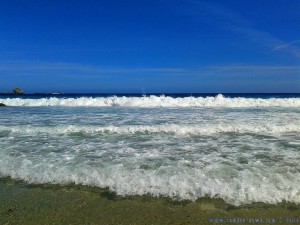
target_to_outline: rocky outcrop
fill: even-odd
[[[0,103],[0,107],[2,107],[7,106],[3,103]]]
[[[13,88],[13,93],[16,94],[24,94],[23,90],[19,88],[15,88],[14,90]]]

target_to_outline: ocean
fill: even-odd
[[[257,203],[278,204],[282,202],[300,204],[300,94],[149,94],[145,95],[131,94],[35,94],[31,95],[0,95],[0,101],[9,107],[0,107],[0,177],[32,184],[84,185],[99,188],[106,188],[117,196],[143,196],[166,197],[176,201],[196,201],[202,198],[217,198],[235,206]]]

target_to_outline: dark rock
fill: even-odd
[[[10,208],[7,210],[7,214],[11,214],[14,210]]]
[[[24,94],[23,90],[19,88],[15,88],[14,90],[13,88],[13,93],[16,94]]]
[[[0,107],[2,107],[7,106],[5,104],[1,103],[0,102]]]

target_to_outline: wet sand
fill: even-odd
[[[106,189],[77,185],[69,185],[65,186],[45,184],[41,185],[33,185],[3,177],[0,181],[0,224],[100,224],[210,224],[300,224],[300,205],[285,203],[273,205],[258,203],[236,207],[225,203],[222,199],[216,199],[202,198],[195,202],[185,201],[175,201],[168,198],[145,196],[120,197]]]

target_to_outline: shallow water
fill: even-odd
[[[0,180],[0,224],[102,224],[201,224],[216,224],[214,223],[226,224],[299,224],[300,218],[300,206],[289,203],[281,203],[276,205],[272,205],[261,203],[253,203],[249,205],[235,206],[226,203],[220,199],[201,198],[194,202],[188,201],[175,201],[169,198],[155,198],[148,195],[140,196],[133,196],[121,197],[106,189],[72,184],[63,186],[47,184],[39,185],[35,184],[33,185],[19,181],[15,181],[7,178]]]

